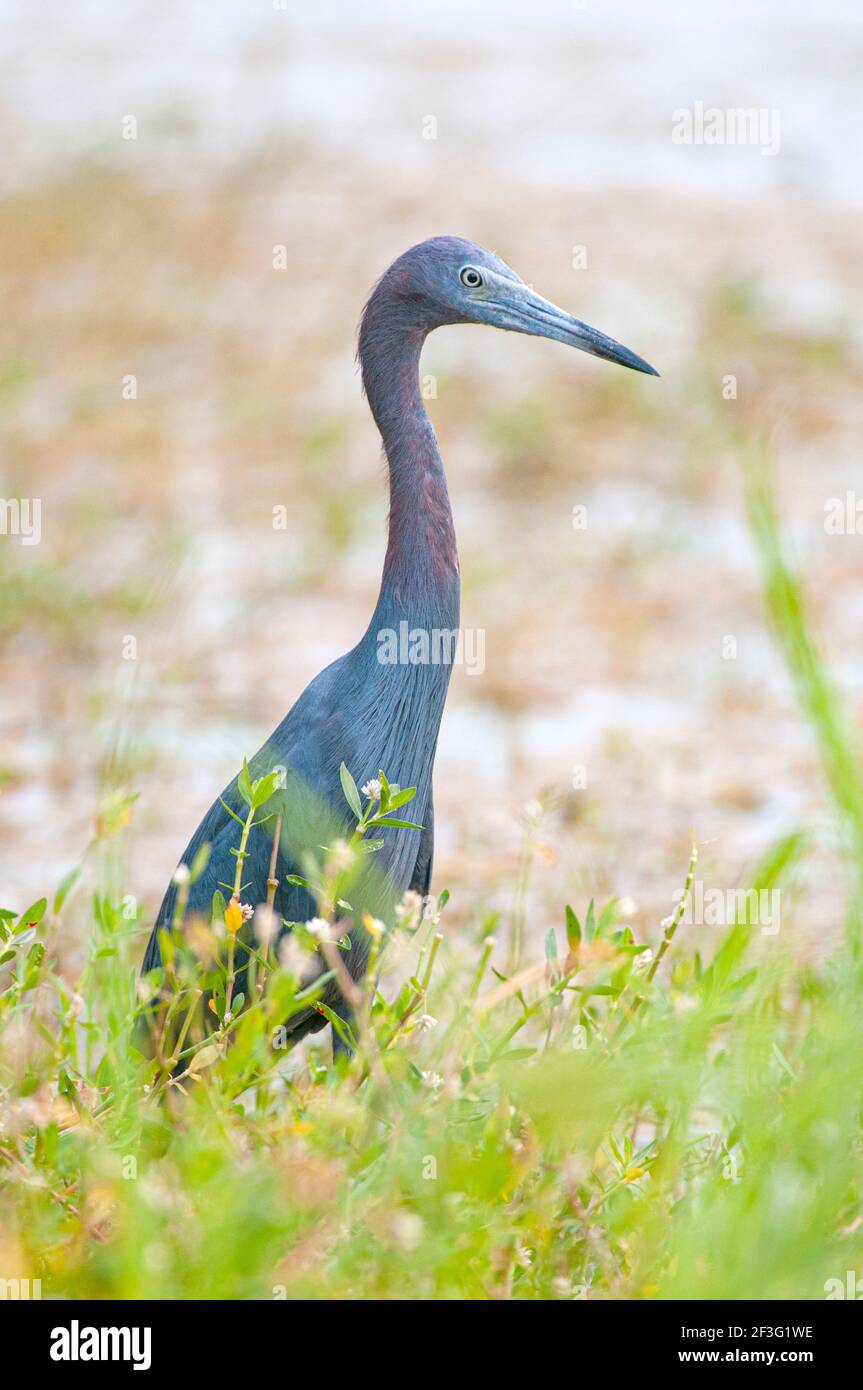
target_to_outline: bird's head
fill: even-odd
[[[507,264],[492,252],[458,237],[435,237],[410,248],[387,270],[369,304],[370,310],[378,293],[385,294],[390,312],[396,310],[401,321],[424,334],[439,326],[460,323],[477,323],[526,334],[553,339],[603,359],[656,377],[658,373],[642,358],[609,337],[567,313],[529,288]]]

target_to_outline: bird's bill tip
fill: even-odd
[[[605,360],[654,377],[659,377],[659,372],[647,361],[618,342],[559,308],[531,291],[520,293],[515,306],[517,321],[513,326],[524,333],[550,338]]]
[[[659,378],[661,374],[650,364],[645,360],[637,357],[633,354],[634,360],[623,364],[631,367],[632,369],[654,377]]]
[[[620,343],[588,325],[568,315],[562,313],[559,322],[559,333],[555,333],[561,340],[580,350],[604,360],[653,377],[659,377],[659,372],[646,360]]]

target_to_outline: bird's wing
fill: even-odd
[[[317,913],[312,894],[299,885],[284,882],[287,875],[303,875],[303,851],[327,845],[350,832],[353,819],[341,789],[339,767],[342,760],[357,774],[373,776],[387,756],[369,748],[375,719],[356,716],[357,692],[350,689],[354,669],[343,658],[318,676],[249,764],[252,780],[280,767],[286,770],[286,784],[264,811],[273,819],[252,828],[242,877],[244,902],[265,902],[275,816],[283,817],[276,873],[280,881],[275,900],[276,912],[287,921],[306,921]],[[361,920],[364,911],[389,921],[393,905],[409,887],[425,895],[429,890],[433,850],[433,821],[430,786],[431,755],[423,748],[402,773],[403,783],[411,773],[425,800],[422,832],[390,826],[382,831],[383,846],[369,857],[361,882],[351,887],[353,921]],[[186,911],[209,918],[216,889],[230,897],[240,832],[236,817],[245,818],[246,810],[234,779],[206,813],[180,860],[189,866],[203,843],[211,845],[207,866],[189,889]],[[172,882],[162,902],[142,965],[145,972],[161,964],[157,930],[173,921],[178,889]],[[356,976],[364,970],[367,942],[361,940],[345,957],[349,971]],[[305,1030],[317,1024],[318,1015],[293,1020]]]

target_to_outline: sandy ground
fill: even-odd
[[[863,711],[863,536],[826,534],[825,504],[860,488],[861,338],[860,24],[850,4],[818,7],[548,5],[524,21],[517,5],[404,7],[325,5],[314,15],[228,4],[83,7],[50,14],[7,1],[0,110],[11,135],[0,206],[0,496],[41,499],[41,543],[1,536],[0,851],[4,900],[19,907],[50,889],[86,848],[100,801],[119,785],[137,793],[126,885],[151,912],[200,813],[318,671],[362,634],[377,592],[387,512],[378,441],[360,394],[354,359],[354,329],[368,288],[393,255],[426,235],[452,231],[491,246],[543,293],[647,356],[662,380],[639,378],[549,344],[483,330],[445,329],[428,341],[423,367],[438,389],[430,406],[447,465],[461,552],[464,626],[485,633],[485,670],[454,675],[437,762],[437,888],[450,887],[455,928],[510,914],[531,802],[550,807],[534,842],[527,924],[538,938],[566,901],[624,894],[648,933],[667,912],[697,835],[705,885],[734,888],[777,836],[807,827],[814,849],[783,909],[783,928],[808,944],[837,930],[841,884],[830,814],[813,747],[765,625],[741,496],[737,437],[770,441],[786,518],[824,646],[858,722]],[[779,112],[780,147],[676,145],[671,113],[699,103]],[[275,506],[288,507],[288,530],[272,528]],[[273,269],[273,247],[286,247],[286,270]]]

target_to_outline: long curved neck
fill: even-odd
[[[419,384],[419,359],[426,332],[400,317],[398,307],[379,291],[367,308],[360,333],[359,354],[364,386],[370,407],[382,437],[389,470],[390,503],[387,546],[378,608],[406,605],[405,616],[417,622],[433,616],[441,625],[458,626],[459,570],[452,514],[443,466],[435,434],[423,404]]]

